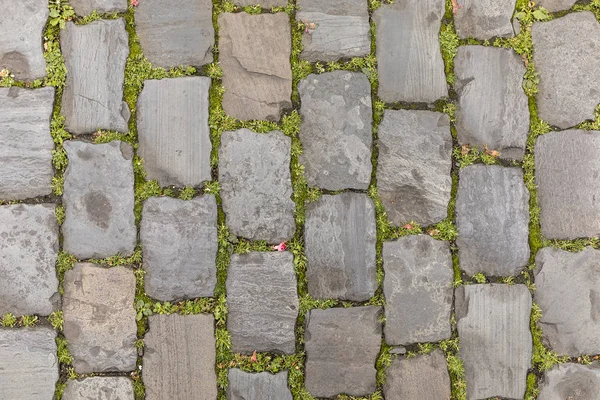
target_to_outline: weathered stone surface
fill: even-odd
[[[46,73],[46,64],[43,54],[43,46],[42,41],[43,31],[49,14],[48,3],[43,1],[35,0],[22,0],[18,1],[2,0],[1,4],[3,12],[0,18],[0,70],[7,69],[19,80],[31,80],[44,77]]]
[[[0,206],[0,277],[0,315],[10,312],[15,315],[48,315],[56,310],[59,297],[55,266],[57,260],[59,243],[58,238],[59,234],[54,205],[46,204],[33,205],[20,204]]]
[[[219,153],[219,182],[221,186],[221,196],[228,226],[233,234],[252,240],[265,240],[272,244],[290,239],[295,231],[294,209],[295,205],[291,198],[292,192],[290,166],[291,139],[278,131],[273,131],[267,134],[259,134],[244,128],[233,132],[224,132],[221,139],[221,147]]]
[[[374,204],[365,194],[347,192],[337,195],[323,195],[319,201],[307,204],[304,238],[306,254],[308,261],[307,268],[308,290],[311,296],[320,299],[334,298],[346,300],[365,301],[372,297],[377,287],[376,276],[376,230]]]
[[[204,314],[184,316],[173,314],[171,315],[154,315],[149,317],[149,330],[145,337],[145,349],[143,362],[144,368],[144,382],[146,389],[146,400],[176,399],[181,400],[215,400],[217,396],[217,386],[215,370],[215,351],[214,320],[212,315]]]
[[[534,49],[534,60],[536,69],[539,73],[538,95],[536,95],[539,118],[562,129],[572,127],[588,119],[594,119],[596,106],[600,103],[600,76],[597,72],[600,68],[600,54],[597,50],[600,46],[600,26],[592,12],[575,12],[548,22],[534,23],[532,30]]]
[[[292,400],[292,395],[287,385],[288,376],[288,372],[284,371],[276,374],[271,374],[267,372],[257,373],[248,373],[236,368],[229,369],[228,377],[227,400]]]
[[[385,208],[388,219],[393,225],[401,226],[412,220],[424,226],[439,222],[447,217],[447,210],[451,195],[452,183],[450,172],[452,165],[452,141],[449,118],[445,114],[427,111],[410,110],[385,110],[383,119],[379,127],[379,155],[377,173],[377,184],[381,200]]]
[[[459,185],[456,204],[456,216],[458,232],[457,242],[461,269],[471,275],[481,272],[493,276],[504,276],[515,275],[528,263],[530,252],[528,240],[529,208],[529,193],[523,181],[523,171],[519,168],[507,168],[495,165],[473,165],[463,168],[460,172]]]
[[[135,13],[136,31],[139,37],[144,55],[153,65],[168,68],[184,65],[200,66],[213,62],[212,50],[214,43],[214,28],[212,22],[212,0],[195,0],[183,2],[179,0],[145,0],[140,1]]]
[[[553,12],[569,9],[578,1],[576,0],[539,0],[536,4],[547,9],[548,11]]]
[[[499,150],[501,158],[522,160],[525,150],[530,118],[527,97],[523,89],[523,79],[526,69],[521,59],[513,50],[481,46],[460,46],[455,61],[456,80],[455,87],[459,99],[456,114],[456,127],[460,144],[467,144],[478,147],[481,151],[485,148]]]
[[[279,120],[282,110],[291,107],[292,77],[290,58],[291,52],[291,34],[288,14],[284,13],[253,15],[242,13],[224,13],[219,15],[219,61],[223,71],[223,84],[225,91],[222,104],[225,112],[232,117],[244,120]]]
[[[526,375],[531,363],[532,347],[532,339],[529,327],[532,302],[530,293],[525,285],[482,284],[461,286],[456,291],[456,310],[457,324],[460,341],[459,357],[464,361],[465,375],[467,386],[467,399],[485,399],[491,397],[498,397],[515,399],[524,397],[526,386]]]
[[[46,87],[34,90],[29,90],[16,87],[0,88],[0,169],[3,173],[0,177],[0,199],[8,200],[23,199],[52,194],[51,183],[54,172],[52,165],[52,151],[54,147],[54,143],[50,133],[50,122],[54,100],[54,87]]]
[[[372,16],[377,28],[376,47],[377,51],[379,82],[378,94],[381,100],[388,103],[401,101],[433,103],[440,98],[448,96],[448,91],[439,41],[440,24],[445,11],[445,0],[405,0],[381,6]]]
[[[134,395],[133,386],[131,380],[125,377],[92,377],[81,380],[75,380],[69,379],[62,398],[65,400],[134,400]]]
[[[161,186],[199,186],[202,182],[211,180],[210,152],[212,148],[208,123],[210,78],[206,77],[182,77],[173,79],[149,80],[144,82],[144,87],[138,100],[137,115],[137,122],[139,141],[139,154],[143,161],[148,180],[156,179]]]
[[[374,392],[376,388],[376,374],[375,363],[381,344],[381,323],[379,319],[381,307],[367,306],[369,307],[333,308],[324,310],[314,309],[309,312],[306,319],[305,349],[307,353],[305,388],[315,397],[332,397],[338,394],[343,393],[354,396],[362,396]]]
[[[127,9],[127,0],[70,0],[69,3],[73,8],[75,10],[76,14],[81,16],[91,14],[94,10],[101,14],[102,13],[108,13],[125,12]],[[136,13],[136,23],[137,21],[137,11]],[[140,5],[144,3],[141,1]]]
[[[483,40],[490,39],[494,37],[511,37],[515,35],[511,21],[515,8],[516,0],[459,0],[460,6],[455,14],[454,18],[456,30],[461,39],[472,38]]]
[[[101,258],[119,254],[128,255],[133,252],[136,242],[136,229],[133,210],[134,206],[134,180],[132,163],[133,151],[130,145],[116,140],[106,144],[92,144],[76,141],[67,141],[64,145],[69,161],[65,174],[63,201],[66,213],[66,218],[62,228],[65,250],[80,259]]]
[[[301,57],[310,61],[333,61],[340,58],[363,57],[371,52],[370,26],[367,2],[360,0],[331,0],[326,2],[319,0],[298,0],[299,10],[296,15],[296,20],[304,23],[307,27],[302,38],[303,49]]]
[[[123,18],[115,20],[98,20],[86,25],[76,25],[72,22],[67,23],[67,28],[61,32],[61,47],[67,70],[66,85],[63,92],[61,112],[65,117],[65,128],[70,132],[76,134],[91,133],[99,129],[127,132],[130,113],[129,108],[123,100],[124,67],[129,53],[128,38]]]
[[[411,235],[392,242],[383,242],[384,284],[386,325],[385,330],[386,343],[393,345],[403,345],[426,342],[435,342],[450,338],[451,332],[450,320],[453,297],[453,268],[449,243],[436,240],[427,235]]]
[[[597,179],[600,173],[600,161],[597,156],[600,149],[600,131],[586,131],[570,130],[561,132],[554,132],[543,135],[537,139],[535,150],[535,164],[537,191],[540,208],[541,229],[544,236],[550,239],[575,239],[581,237],[595,237],[600,236],[600,189]]]
[[[263,7],[267,8],[276,7],[283,7],[287,5],[288,5],[288,0],[236,0],[232,2],[234,3],[241,6],[247,6],[259,4]]]
[[[56,353],[57,349],[55,341],[56,333],[53,329],[44,327],[36,328],[12,329],[0,329],[0,382],[2,386],[2,398],[10,399],[47,400],[53,398],[56,383],[59,376],[59,365]]]
[[[367,189],[370,183],[372,167],[371,159],[372,129],[371,85],[364,74],[345,71],[335,71],[318,75],[312,74],[298,84],[302,105],[301,109],[302,121],[300,129],[300,137],[304,150],[299,160],[305,167],[305,175],[309,185],[331,190],[337,190],[349,188],[358,189]]]
[[[233,352],[251,354],[255,351],[264,352],[279,352],[290,354],[295,353],[295,326],[299,304],[297,293],[297,285],[292,254],[288,252],[254,252],[246,254],[232,256],[227,276],[227,296],[229,311],[227,322],[227,327],[231,335]]]
[[[68,342],[68,347],[74,359],[73,365],[77,373],[107,372],[112,371],[132,371],[136,368],[137,352],[134,343],[137,337],[136,313],[133,305],[134,301],[136,280],[132,270],[123,266],[108,268],[87,263],[77,263],[73,269],[65,273],[64,284],[65,293],[63,299],[64,335]]]
[[[600,366],[597,362],[590,365],[582,365],[570,363],[556,365],[556,366],[545,373],[544,378],[540,384],[539,400],[580,400],[595,399],[600,391]]]

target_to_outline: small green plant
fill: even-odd
[[[484,274],[480,272],[473,275],[473,279],[476,283],[481,284],[483,284],[487,282],[487,280]]]
[[[195,196],[196,192],[194,188],[192,187],[184,187],[186,188],[182,189],[179,195],[179,198],[183,200],[190,200]]]
[[[62,332],[64,326],[63,311],[62,313],[61,309],[50,314],[49,318],[48,318],[53,328],[59,332]]]
[[[17,323],[17,318],[11,313],[6,313],[2,318],[2,326],[5,327],[14,327]]]
[[[136,315],[136,321],[141,321],[142,319],[143,318],[148,316],[153,315],[153,311],[152,304],[149,302],[144,302],[146,301],[140,299],[135,303]]]
[[[50,14],[49,12],[51,26],[58,26],[63,30],[66,26],[66,22],[71,20],[75,17],[75,13],[74,9],[70,6],[66,0],[51,0],[49,4]]]

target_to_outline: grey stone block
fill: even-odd
[[[98,20],[86,25],[76,25],[72,22],[67,23],[67,28],[61,32],[61,47],[67,70],[66,85],[62,96],[61,111],[65,118],[65,128],[70,132],[76,134],[89,134],[99,129],[127,132],[130,113],[128,106],[123,100],[124,71],[126,60],[129,54],[128,37],[123,18],[116,20]]]
[[[48,315],[57,309],[59,300],[58,285],[55,268],[58,255],[59,241],[59,231],[55,213],[55,206],[48,204],[28,205],[24,204],[0,206],[0,277],[0,315],[10,312],[16,315]]]
[[[371,179],[372,164],[371,160],[372,130],[371,87],[365,74],[345,71],[335,71],[319,75],[312,74],[298,84],[298,88],[302,105],[301,109],[302,121],[299,135],[304,151],[299,160],[305,167],[305,175],[309,185],[331,190],[351,189],[367,189]]]
[[[144,369],[144,383],[146,387],[146,400],[176,399],[181,400],[215,400],[217,396],[217,386],[215,370],[215,362],[216,358],[213,315],[207,314],[191,315],[185,316],[174,314],[170,315],[154,315],[149,317],[149,330],[145,337],[145,349],[143,361]]]
[[[63,400],[133,400],[134,396],[133,385],[131,380],[125,377],[91,377],[81,380],[75,380],[69,379],[63,394]]]
[[[408,222],[413,221],[425,226],[439,222],[447,217],[447,210],[451,195],[452,181],[450,173],[452,165],[452,137],[450,131],[450,122],[447,115],[435,112],[411,110],[385,110],[378,134],[379,155],[377,173],[377,183],[379,194],[389,220],[393,225],[402,226]]]
[[[90,14],[94,11],[96,11],[101,14],[104,13],[114,13],[127,11],[127,0],[69,0],[69,4],[73,7],[77,15],[83,16]],[[136,13],[136,23],[137,21],[137,11]],[[140,2],[142,5],[144,2]]]
[[[536,5],[546,8],[548,11],[553,12],[570,9],[578,0],[539,0]]]
[[[468,399],[485,399],[491,397],[498,397],[515,399],[524,397],[526,386],[526,377],[528,369],[531,365],[532,347],[532,339],[529,327],[532,302],[530,293],[525,285],[484,284],[462,286],[456,289],[456,313],[458,333],[460,338],[459,356],[464,362]]]
[[[540,384],[538,400],[584,400],[597,398],[600,391],[600,365],[596,362],[590,365],[581,365],[570,363],[560,364],[549,370],[544,374],[544,378]]]
[[[307,205],[304,237],[306,254],[308,262],[307,267],[308,290],[311,296],[320,299],[332,298],[346,300],[365,301],[372,297],[377,287],[376,276],[376,233],[375,212],[372,200],[363,194],[347,192],[337,195],[324,195],[316,202]]]
[[[241,6],[247,6],[259,4],[263,7],[267,8],[276,7],[283,7],[287,5],[288,5],[288,0],[236,0],[232,2],[234,3]]]
[[[494,37],[510,37],[514,36],[514,32],[511,19],[515,10],[516,0],[460,0],[459,3],[462,7],[458,9],[454,17],[456,31],[461,39],[472,38],[483,40],[490,39]]]
[[[221,147],[219,153],[219,180],[224,211],[226,215],[227,224],[234,235],[253,240],[265,240],[270,243],[277,243],[290,239],[295,231],[294,209],[295,205],[292,199],[292,192],[290,166],[291,153],[291,139],[278,131],[273,131],[267,134],[259,134],[244,128],[233,132],[224,132],[221,138]]]
[[[267,372],[257,373],[248,373],[236,368],[229,369],[228,375],[227,400],[292,400],[292,395],[287,383],[288,377],[288,372],[284,371],[276,374],[271,374]]]
[[[507,168],[495,165],[471,165],[460,170],[456,207],[456,218],[458,233],[457,242],[461,269],[471,276],[480,272],[492,276],[506,276],[515,275],[528,264],[530,253],[528,238],[529,210],[529,193],[523,181],[523,171],[519,168]]]
[[[101,258],[118,254],[129,255],[133,252],[136,242],[136,229],[133,210],[134,206],[134,181],[132,161],[133,153],[131,146],[123,142],[115,141],[105,144],[92,144],[76,141],[66,141],[64,145],[69,161],[65,174],[63,202],[65,206],[66,218],[62,228],[65,250],[80,259]]]
[[[199,186],[202,182],[211,180],[210,152],[212,148],[208,123],[210,78],[204,77],[183,77],[179,78],[146,81],[138,100],[137,117],[139,144],[139,155],[144,161],[144,168],[149,180],[157,179],[161,186]]]

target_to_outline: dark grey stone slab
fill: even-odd
[[[137,352],[134,343],[137,338],[136,314],[134,303],[136,280],[132,270],[123,266],[109,268],[87,263],[77,263],[73,269],[65,273],[63,305],[64,325],[64,335],[68,342],[68,347],[74,359],[73,365],[77,373],[85,374],[95,372],[132,371],[136,368]]]
[[[271,374],[267,372],[257,373],[248,373],[236,368],[231,368],[228,375],[227,400],[292,400],[292,395],[287,383],[288,377],[288,372],[284,371],[276,374]]]
[[[291,108],[292,76],[290,59],[291,53],[291,34],[289,18],[286,13],[251,15],[243,13],[224,13],[219,15],[219,62],[223,70],[222,80],[225,91],[222,104],[225,112],[232,117],[243,120],[279,120],[283,109]]]
[[[82,380],[75,380],[69,379],[62,398],[64,400],[134,400],[134,394],[132,381],[125,377],[90,377]]]
[[[448,92],[442,57],[439,42],[439,36],[441,21],[445,11],[445,0],[406,0],[383,5],[372,15],[377,28],[377,35],[376,44],[378,64],[379,84],[378,94],[381,100],[388,103],[401,101],[433,103],[440,98],[448,96]]]
[[[456,80],[455,87],[459,99],[456,114],[456,127],[460,144],[469,144],[482,150],[486,148],[500,151],[500,158],[522,160],[525,151],[530,119],[527,97],[523,89],[523,79],[526,69],[520,57],[513,50],[481,46],[460,46],[455,61]]]
[[[377,287],[376,276],[376,230],[374,206],[372,200],[363,194],[347,192],[337,195],[324,195],[316,202],[307,204],[304,238],[306,254],[308,261],[307,268],[308,290],[311,296],[320,299],[336,298],[344,300],[365,301],[372,297]]]
[[[210,152],[212,148],[208,123],[210,78],[204,77],[183,77],[174,79],[149,80],[144,82],[144,87],[138,99],[137,116],[137,123],[139,142],[139,156],[143,159],[147,180],[157,179],[161,186],[199,186],[202,182],[211,180]]]
[[[586,120],[595,118],[595,108],[600,102],[600,74],[595,73],[600,69],[600,54],[597,50],[600,46],[600,26],[592,12],[575,12],[548,22],[533,23],[532,33],[534,48],[534,63],[539,76],[537,103],[539,118],[562,129],[572,127]]]
[[[66,84],[62,98],[61,111],[65,118],[65,128],[70,132],[76,134],[91,133],[99,129],[127,132],[130,113],[127,105],[123,100],[124,71],[126,60],[129,54],[128,37],[123,18],[115,20],[98,20],[86,25],[76,25],[72,22],[67,23],[67,28],[61,32],[61,49],[64,56],[67,73]]]
[[[132,161],[133,153],[131,146],[123,142],[115,141],[105,144],[93,144],[77,141],[67,141],[64,145],[69,161],[65,174],[63,202],[65,206],[66,218],[62,228],[65,250],[80,259],[101,258],[118,254],[127,255],[132,253],[136,244],[136,229],[133,210],[134,206],[134,181]]]
[[[144,371],[144,382],[146,389],[146,400],[176,399],[181,400],[215,400],[217,396],[217,386],[215,370],[215,362],[216,356],[214,330],[214,317],[210,314],[189,315],[185,316],[173,314],[171,315],[154,315],[149,317],[149,330],[145,336],[145,349],[143,361]]]
[[[570,9],[578,0],[539,0],[536,5],[543,7],[547,10],[551,12],[555,12]]]
[[[234,3],[241,6],[247,6],[259,4],[263,7],[267,8],[276,7],[283,7],[287,5],[288,5],[288,0],[236,0],[232,2]]]
[[[456,291],[456,313],[458,333],[460,338],[459,356],[464,362],[468,399],[484,399],[498,396],[503,398],[520,399],[524,397],[526,386],[526,375],[531,364],[532,348],[532,339],[529,327],[532,302],[530,293],[525,285],[482,284],[461,286]]]
[[[169,68],[181,65],[201,66],[213,62],[212,50],[214,43],[214,28],[212,22],[212,0],[194,0],[190,1],[170,0],[142,0],[136,9],[135,16],[136,29],[144,55],[154,66]]]
[[[435,112],[412,110],[385,110],[378,134],[379,153],[377,173],[377,187],[389,221],[394,225],[402,226],[408,222],[413,221],[425,226],[438,222],[447,217],[447,210],[451,195],[452,181],[450,173],[452,165],[452,137],[450,131],[450,122],[447,115]]]
[[[48,315],[57,309],[59,300],[58,285],[55,269],[58,254],[59,242],[58,238],[59,234],[54,205],[46,204],[31,205],[19,204],[0,206],[0,277],[0,315],[10,312],[15,315]]]
[[[302,105],[301,109],[302,121],[299,134],[304,151],[299,160],[305,167],[305,176],[309,185],[331,190],[351,189],[367,189],[371,179],[372,164],[371,160],[372,128],[371,87],[365,74],[346,71],[335,71],[319,75],[312,74],[298,84],[298,88]]]
[[[530,253],[528,238],[529,210],[529,193],[523,181],[523,171],[519,168],[507,168],[495,165],[471,165],[460,170],[456,207],[456,217],[458,232],[457,242],[461,269],[471,276],[480,272],[492,276],[504,276],[515,275],[528,264]]]
[[[244,128],[233,132],[224,132],[221,138],[221,147],[219,153],[219,182],[222,188],[221,193],[227,224],[234,235],[253,240],[265,240],[270,243],[277,243],[290,239],[295,231],[294,209],[295,205],[292,199],[292,192],[290,166],[291,153],[291,139],[278,131],[273,131],[267,134],[259,134]]]
[[[515,10],[516,0],[459,0],[460,6],[454,16],[455,27],[458,34],[461,39],[472,38],[483,40],[490,39],[494,37],[510,37],[515,36],[511,19]]]
[[[127,0],[69,0],[69,4],[73,7],[77,15],[81,16],[91,14],[94,10],[101,14],[104,13],[110,13],[123,12],[127,11]],[[136,13],[136,23],[137,21],[137,11]],[[140,2],[142,5],[144,2]]]
[[[546,372],[540,386],[539,400],[581,400],[596,399],[600,390],[600,365],[596,362],[591,365],[582,365],[570,363],[556,365],[556,366]]]

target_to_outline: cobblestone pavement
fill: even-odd
[[[265,0],[259,7],[249,0],[0,0],[0,400],[316,400],[467,400],[483,399],[600,400],[600,0]]]

